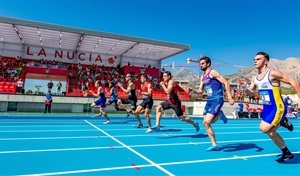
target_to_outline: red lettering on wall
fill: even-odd
[[[33,55],[34,54],[30,53],[30,47],[27,47],[27,53],[25,54],[29,55]]]
[[[89,60],[91,63],[92,58],[92,54],[90,54],[89,56]]]
[[[69,50],[67,53],[67,58],[70,60],[74,59],[74,52],[72,52],[72,57],[69,56],[70,54]]]
[[[46,57],[47,57],[46,53],[44,49],[45,48],[41,48],[40,53],[39,51],[38,56],[43,55]]]
[[[102,64],[102,59],[100,55],[99,54],[95,60],[95,62],[100,61]]]
[[[55,50],[55,56],[53,57],[57,58],[57,56],[60,58],[62,58],[63,54],[63,51],[61,51]]]
[[[82,61],[86,60],[85,59],[80,57],[82,56],[81,55],[85,56],[85,53],[81,53],[78,55],[78,59]]]

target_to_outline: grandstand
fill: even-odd
[[[104,88],[108,81],[118,82],[123,81],[124,75],[128,72],[134,73],[136,87],[140,87],[138,78],[142,73],[146,74],[153,84],[153,98],[158,100],[165,98],[165,93],[159,89],[158,84],[160,80],[160,68],[162,60],[190,49],[187,45],[122,35],[84,29],[74,28],[25,20],[5,17],[0,17],[0,94],[16,94],[17,86],[17,81],[21,78],[26,85],[26,79],[30,78],[49,79],[49,76],[66,82],[66,90],[63,92],[63,96],[72,97],[82,97],[82,85],[88,83],[90,91],[95,89],[93,82],[100,80]],[[181,88],[179,95],[182,100],[189,100],[190,95]],[[122,98],[126,96],[121,90],[118,90],[119,97]],[[27,91],[23,89],[23,93]]]

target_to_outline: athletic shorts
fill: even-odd
[[[131,104],[132,108],[132,110],[135,110],[137,106],[137,99],[135,100],[134,98],[133,100],[131,99],[126,98],[128,99],[124,98],[122,98],[121,100],[122,104]]]
[[[153,99],[151,98],[143,98],[143,100],[140,104],[139,106],[142,106],[145,110],[146,108],[150,110],[151,110],[151,109],[153,105]]]
[[[102,107],[100,108],[105,108],[106,106],[106,99],[97,99],[94,103],[98,106]]]
[[[174,110],[176,115],[179,117],[183,115],[183,112],[181,108],[181,101],[174,102],[176,103],[174,104],[169,104],[169,102],[167,101],[165,101],[160,104],[162,106],[163,110],[172,109]]]
[[[267,106],[269,105],[263,105],[263,111],[261,115],[263,121],[274,126],[276,126],[281,122],[279,121],[283,120],[287,112],[287,109],[284,103],[277,103],[277,107],[276,105]]]
[[[208,100],[207,102],[204,109],[203,115],[206,115],[208,113],[214,115],[212,116],[216,116],[220,113],[219,112],[221,109],[224,103],[223,98],[216,98],[218,99]]]
[[[118,99],[111,100],[113,99],[109,99],[108,101],[108,105],[112,105],[110,104],[115,103],[116,106],[117,100]]]

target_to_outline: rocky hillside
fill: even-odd
[[[271,68],[277,69],[296,80],[299,84],[300,82],[300,58],[287,58],[286,60],[270,59],[269,66]],[[199,75],[185,68],[182,68],[174,74],[174,79],[177,80],[188,80],[190,85],[198,85],[199,83]],[[225,76],[230,78],[229,80],[231,84],[235,84],[239,78],[244,77],[248,80],[249,80],[258,72],[252,67],[247,67],[241,69],[235,73],[231,75],[227,75]],[[282,84],[282,87],[289,87],[288,85]]]

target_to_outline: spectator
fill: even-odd
[[[62,85],[61,81],[59,81],[56,86],[57,86],[57,94],[60,95],[61,95],[61,91]]]
[[[49,74],[50,72],[50,68],[46,68],[45,71],[46,74]]]
[[[48,89],[48,91],[52,92],[51,91],[53,87],[53,84],[51,79],[50,81],[47,85]]]
[[[288,113],[291,113],[293,111],[292,102],[292,101],[289,97],[288,95],[285,99],[284,97],[284,102],[286,105],[288,109]]]
[[[52,100],[52,96],[51,91],[48,91],[45,97],[45,108],[44,113],[45,115],[48,110],[48,113],[51,113],[51,108]]]
[[[243,107],[244,107],[243,103],[239,103],[238,105],[239,106],[235,108],[233,112],[230,113],[232,113],[234,118],[237,119],[235,118],[239,118],[239,112],[243,112]]]
[[[86,96],[88,95],[89,83],[90,82],[83,83],[85,82],[82,82],[82,86],[83,96],[87,97]]]
[[[22,94],[23,84],[23,82],[21,78],[20,78],[17,83],[17,94]]]

